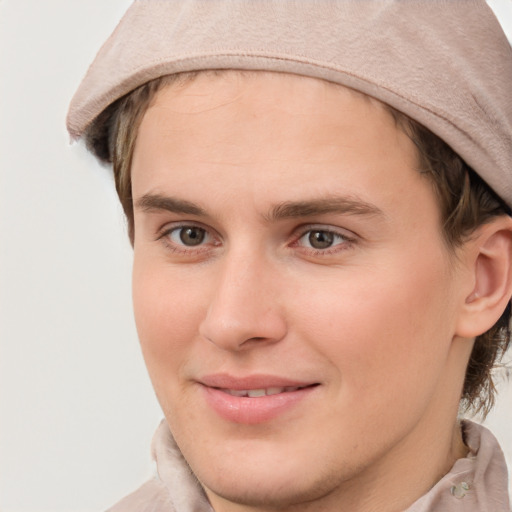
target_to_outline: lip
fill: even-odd
[[[249,425],[262,423],[271,421],[291,409],[297,406],[314,392],[318,387],[319,383],[294,380],[277,376],[265,375],[256,375],[240,377],[236,377],[224,374],[216,374],[203,377],[198,382],[202,388],[205,401],[221,418],[230,422]],[[292,388],[285,391],[273,394],[254,397],[230,395],[228,390],[235,391],[270,389],[274,390],[278,388]]]

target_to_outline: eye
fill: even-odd
[[[208,257],[215,248],[221,245],[221,241],[216,232],[212,228],[191,222],[177,222],[164,225],[157,237],[155,241],[160,241],[163,245],[165,250],[173,257],[185,257],[187,262]]]
[[[322,229],[310,229],[301,236],[298,241],[299,245],[316,250],[324,250],[329,249],[341,244],[350,242],[349,238],[333,231]]]
[[[210,236],[205,229],[197,226],[182,226],[171,229],[165,234],[173,244],[190,247],[194,247],[199,245],[206,241],[210,240]]]

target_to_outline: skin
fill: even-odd
[[[474,326],[463,323],[474,287],[475,243],[466,244],[456,256],[442,239],[437,202],[429,182],[418,173],[415,148],[381,104],[348,89],[311,78],[259,72],[245,75],[226,72],[219,76],[204,74],[183,86],[172,85],[159,92],[140,125],[132,169],[135,224],[133,287],[135,315],[142,348],[154,388],[175,438],[216,511],[401,511],[421,496],[466,452],[456,418],[465,369],[472,347]],[[205,401],[203,377],[214,373],[241,377],[263,374],[318,384],[309,395],[277,417],[255,424],[236,423],[219,416]],[[192,227],[194,236],[205,236],[198,245],[187,245],[182,238],[184,226]],[[311,233],[321,238],[333,233],[331,247],[313,247]],[[316,203],[308,211],[303,208],[305,202]],[[290,201],[299,205],[285,210]]]

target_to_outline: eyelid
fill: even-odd
[[[209,226],[206,225],[201,222],[193,220],[177,220],[175,221],[169,221],[165,222],[162,226],[157,229],[157,238],[165,235],[171,231],[181,228],[192,227],[199,228],[204,230],[209,233],[215,232],[215,230]]]
[[[357,240],[357,235],[351,231],[342,228],[324,224],[306,224],[308,225],[303,225],[296,229],[293,241],[292,242],[292,247],[297,247],[303,250],[316,255],[328,255],[345,250],[352,246]],[[312,247],[308,247],[299,245],[300,240],[308,233],[318,231],[332,234],[336,236],[341,237],[343,241],[327,248],[323,249],[316,249]]]
[[[165,223],[157,232],[156,241],[161,241],[170,249],[176,252],[180,252],[185,254],[192,252],[197,253],[211,250],[211,245],[215,246],[219,245],[219,235],[213,228],[206,226],[200,222],[194,221],[182,221],[169,222]],[[196,246],[188,246],[184,244],[178,244],[172,241],[169,236],[173,231],[190,227],[204,230],[209,239],[205,243],[201,243]]]
[[[357,235],[352,231],[341,227],[328,224],[315,223],[313,224],[304,224],[295,229],[296,237],[299,238],[311,231],[321,231],[334,234],[342,237],[348,239],[356,239]]]

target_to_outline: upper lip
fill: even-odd
[[[197,381],[204,385],[212,388],[238,390],[264,389],[268,388],[289,387],[304,387],[313,385],[319,383],[312,381],[306,381],[291,379],[279,376],[262,374],[245,376],[238,377],[227,374],[213,374],[202,377]]]

